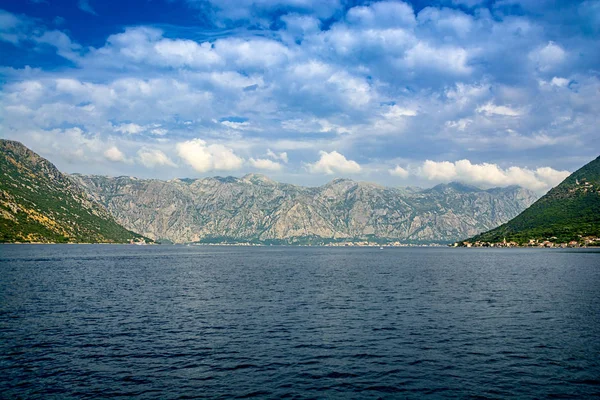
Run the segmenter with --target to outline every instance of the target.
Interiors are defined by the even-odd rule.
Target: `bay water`
[[[331,248],[288,247],[70,245],[0,245],[0,398],[105,398],[119,396],[162,399],[205,398],[530,398],[587,398],[600,395],[600,251],[588,249],[569,249]]]

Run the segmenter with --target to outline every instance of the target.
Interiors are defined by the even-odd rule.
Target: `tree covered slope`
[[[538,240],[551,239],[562,242],[566,242],[584,237],[600,237],[600,156],[572,174],[556,187],[551,190],[519,215],[503,225],[469,239],[469,242],[501,242],[505,237],[507,241],[514,241],[518,243],[524,243],[532,239]]]

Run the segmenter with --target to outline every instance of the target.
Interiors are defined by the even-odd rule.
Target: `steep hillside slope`
[[[140,236],[120,226],[112,217],[103,206],[89,199],[85,192],[67,176],[58,171],[55,166],[18,142],[0,139],[0,242],[110,242],[121,243]]]
[[[554,188],[515,218],[497,228],[474,237],[468,241],[499,242],[504,240],[524,243],[530,240],[540,240],[549,239],[559,242],[566,242],[579,239],[583,237],[600,237],[600,156],[569,176],[560,184]]]

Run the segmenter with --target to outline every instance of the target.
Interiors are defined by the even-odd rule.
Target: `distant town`
[[[492,243],[494,242],[479,241],[471,242],[467,241],[459,242],[455,242],[451,247],[496,247],[500,248],[517,247],[557,248],[568,248],[591,247],[595,247],[600,246],[600,238],[596,237],[582,237],[579,241],[575,240],[567,242],[556,242],[557,237],[552,237],[546,240],[530,239],[526,244],[520,244],[514,241],[506,241],[506,238],[501,242]]]

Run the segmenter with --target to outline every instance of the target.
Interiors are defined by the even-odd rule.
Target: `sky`
[[[483,188],[519,185],[542,194],[600,153],[600,1],[516,0],[364,1],[358,0],[123,0],[119,2],[94,0],[0,0],[0,137],[17,140],[50,160],[64,172],[165,179],[262,173],[278,181],[315,186],[340,177],[394,186],[429,186],[456,180]]]

